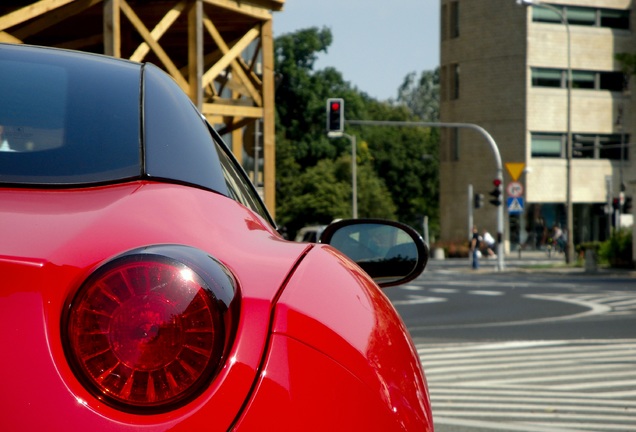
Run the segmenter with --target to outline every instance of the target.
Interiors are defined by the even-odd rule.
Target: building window
[[[629,160],[628,146],[629,140],[629,135],[613,134],[611,135],[601,135],[598,137],[599,147],[599,158],[603,159],[620,160]]]
[[[572,141],[572,158],[598,159],[597,144],[597,136],[588,134],[573,134]]]
[[[564,157],[563,147],[564,149],[564,134],[533,133],[531,134],[531,151],[532,157],[548,157],[557,158]]]
[[[576,89],[604,90],[609,91],[623,91],[624,77],[622,72],[605,72],[578,70],[572,70],[572,87]],[[542,87],[567,88],[567,70],[548,68],[531,68],[532,87]]]
[[[587,71],[578,71],[572,71],[572,88],[583,89],[596,89],[597,87],[596,80],[597,74],[593,72]]]
[[[617,29],[622,29],[629,30],[630,26],[629,11],[623,10],[604,9],[600,9],[600,21],[599,25],[602,27],[607,27]]]
[[[563,71],[558,69],[536,68],[532,68],[531,72],[532,82],[532,87],[555,87],[559,88],[564,87],[563,78]]]
[[[440,30],[440,37],[442,41],[446,40],[447,38],[448,31],[447,30],[448,27],[447,22],[447,12],[448,8],[446,4],[443,4],[441,8]]]
[[[441,66],[440,69],[440,84],[439,88],[440,92],[440,100],[445,102],[448,98],[447,95],[448,79],[447,66]]]
[[[450,3],[450,39],[459,37],[460,32],[459,25],[459,2],[455,1]]]
[[[629,140],[629,135],[613,134],[572,134],[572,157],[579,159],[594,159],[629,160],[628,146]],[[565,133],[531,133],[531,151],[532,157],[548,157],[561,158],[565,157],[565,150],[567,137]]]
[[[566,8],[567,21],[571,25],[597,26],[597,10],[593,8],[579,7],[572,7],[570,6]]]
[[[459,99],[460,89],[460,68],[458,64],[450,65],[450,86],[449,91],[450,89],[449,95],[451,100]]]
[[[568,24],[575,25],[589,26],[628,30],[630,27],[630,11],[621,9],[611,9],[586,7],[555,5],[550,4],[555,8],[562,12],[567,18]],[[533,6],[532,17],[534,22],[553,23],[563,24],[561,16],[553,10],[545,7]]]

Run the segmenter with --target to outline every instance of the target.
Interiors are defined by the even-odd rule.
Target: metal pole
[[[357,140],[355,135],[351,135],[344,133],[338,133],[337,135],[333,134],[330,138],[343,137],[349,139],[351,146],[351,154],[352,160],[351,164],[352,180],[352,219],[358,219],[357,186]]]
[[[350,138],[352,150],[352,217],[357,220],[358,217],[357,189],[357,141],[355,135],[344,135]]]
[[[489,144],[494,155],[497,168],[495,177],[501,181],[501,188],[505,191],[503,179],[503,169],[501,157],[497,144],[489,133],[483,128],[477,125],[469,123],[422,122],[398,121],[384,121],[362,120],[348,120],[345,122],[354,125],[394,126],[426,127],[465,128],[475,130],[484,136]],[[503,203],[497,208],[497,269],[500,271],[504,270],[504,250],[503,246],[504,230],[504,208]]]
[[[469,183],[468,188],[468,192],[467,207],[468,217],[467,236],[470,241],[472,234],[472,228],[474,224],[473,213],[474,204],[473,199],[473,185]]]

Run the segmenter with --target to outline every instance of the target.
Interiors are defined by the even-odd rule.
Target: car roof
[[[138,63],[101,55],[43,47],[7,44],[0,44],[0,94],[4,95],[0,108],[0,124],[4,132],[0,147],[0,184],[57,187],[110,183],[138,179],[150,179],[194,185],[229,195],[218,156],[219,145],[224,146],[219,136],[210,127],[187,96],[170,76],[154,65]]]

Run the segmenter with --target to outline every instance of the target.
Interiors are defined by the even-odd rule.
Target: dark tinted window
[[[146,161],[146,173],[150,178],[165,179],[201,186],[228,195],[227,187],[221,169],[216,146],[205,121],[190,100],[170,76],[155,66],[147,64],[144,71],[144,90]]]
[[[104,182],[140,175],[140,123],[139,100],[140,66],[129,62],[115,61],[106,57],[81,55],[65,51],[4,45],[0,45],[0,121],[3,133],[0,143],[0,182],[23,184],[76,184]]]
[[[259,214],[273,225],[273,221],[258,194],[243,170],[231,154],[225,145],[219,143],[217,146],[223,172],[228,190],[228,196],[246,206]]]

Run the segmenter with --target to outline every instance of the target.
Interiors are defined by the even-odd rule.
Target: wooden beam
[[[212,5],[247,16],[261,20],[266,20],[271,19],[271,13],[267,9],[247,4],[238,0],[204,0],[205,3]]]
[[[0,42],[6,43],[21,44],[23,43],[23,41],[8,33],[3,31],[0,31]]]
[[[151,48],[165,67],[185,93],[189,93],[189,84],[163,49],[152,36],[146,27],[125,0],[121,0],[121,9],[132,24],[146,42]]]
[[[275,190],[276,178],[275,127],[275,88],[274,77],[275,69],[274,50],[273,29],[272,20],[262,23],[261,33],[263,72],[263,142],[264,178],[263,177],[264,191],[264,200],[266,205],[274,218],[276,211],[276,188]]]
[[[120,8],[120,0],[105,0],[103,7],[103,24],[104,54],[116,57],[121,57],[121,31]]]
[[[192,101],[199,110],[202,108],[203,98],[202,74],[203,68],[203,28],[202,24],[203,16],[203,12],[201,0],[194,0],[194,4],[190,8],[188,12],[188,69],[189,91],[189,95]]]
[[[216,103],[203,103],[202,108],[202,112],[208,114],[214,114],[229,117],[243,117],[252,119],[255,118],[261,118],[263,115],[263,108],[259,107],[255,107],[236,105]]]
[[[104,0],[78,0],[45,13],[41,16],[34,18],[19,29],[16,29],[12,34],[16,37],[23,40],[67,19],[103,1]]]
[[[241,63],[236,58],[231,60],[230,64],[232,68],[233,73],[236,74],[238,80],[241,82],[245,89],[258,106],[262,106],[262,99],[259,91],[252,83]],[[216,28],[211,20],[206,16],[203,21],[204,26],[224,56],[228,55],[231,51]],[[204,86],[207,84],[204,80]]]
[[[174,23],[184,11],[186,7],[186,0],[182,0],[170,9],[153,29],[150,33],[153,39],[158,41]],[[149,46],[146,42],[142,42],[138,47],[132,55],[131,54],[130,60],[141,62],[143,60],[150,50]]]
[[[0,17],[0,31],[4,30],[32,19],[72,2],[76,0],[42,0],[33,4],[26,6]]]
[[[217,62],[209,69],[205,73],[203,77],[203,86],[207,85],[211,82],[226,68],[227,68],[234,59],[241,54],[250,43],[259,36],[259,30],[256,28],[252,28]]]

